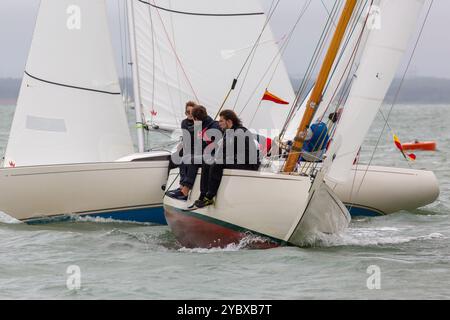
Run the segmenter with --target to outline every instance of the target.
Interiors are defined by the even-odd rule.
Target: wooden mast
[[[321,101],[323,92],[330,73],[346,31],[348,25],[355,9],[357,0],[347,0],[329,48],[321,69],[316,83],[311,95],[310,99],[307,104],[306,110],[295,137],[291,152],[289,154],[283,170],[286,173],[291,173],[294,171],[302,150],[304,142],[306,137],[306,133],[315,114],[317,108]]]

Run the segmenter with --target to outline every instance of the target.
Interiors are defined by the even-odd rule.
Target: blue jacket
[[[303,151],[308,152],[314,152],[326,149],[329,139],[328,130],[327,125],[323,122],[319,122],[321,123],[315,123],[311,125],[310,129],[312,133],[312,137],[304,143],[303,150]]]

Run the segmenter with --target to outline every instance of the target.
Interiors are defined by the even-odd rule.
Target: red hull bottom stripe
[[[259,249],[265,249],[274,248],[284,244],[280,241],[261,236],[252,232],[224,222],[189,211],[185,211],[169,206],[164,206],[165,216],[169,226],[180,244],[187,248],[224,248],[231,244],[241,244],[245,239],[249,239],[248,243],[244,243],[244,248]]]

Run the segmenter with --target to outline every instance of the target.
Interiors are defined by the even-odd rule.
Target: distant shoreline
[[[0,106],[11,106],[16,105],[17,101],[17,99],[4,99],[0,98]]]

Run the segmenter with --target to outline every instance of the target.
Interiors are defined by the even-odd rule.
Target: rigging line
[[[125,68],[126,90],[126,107],[128,112],[130,107],[129,101],[130,95],[130,91],[128,87],[130,83],[129,78],[130,80],[133,76],[129,73],[131,72],[130,57],[129,57],[131,49],[130,48],[129,36],[128,21],[128,7],[126,4],[122,7],[124,8],[123,13],[124,11],[124,26],[123,30],[124,34],[124,40],[125,44],[124,48],[125,62]]]
[[[233,110],[235,110],[236,107],[240,97],[248,76],[256,54],[257,50],[254,50],[252,54],[251,52],[251,57],[250,62],[248,65],[248,67],[241,85],[233,106]]]
[[[349,45],[352,37],[364,12],[364,8],[365,8],[369,0],[366,0],[364,6],[361,1],[359,10],[358,8],[359,13],[355,17],[354,21],[353,21],[350,29],[348,29],[352,31],[348,35],[346,40],[342,48],[341,52],[337,61],[339,62],[335,64],[332,74],[331,72],[330,79],[327,84],[325,88],[324,92],[326,92],[331,84],[331,80],[335,75],[338,68],[338,64],[343,58],[345,51]],[[360,46],[362,39],[364,31],[364,26],[357,43],[356,48]],[[336,94],[335,91],[325,111],[326,114]],[[354,52],[350,60],[351,62],[352,60],[356,61],[356,52]],[[365,23],[367,23],[370,11],[368,9],[368,15],[366,16]],[[345,76],[347,68],[349,68],[348,64],[344,71],[343,76]],[[340,79],[342,80],[338,82],[338,87],[342,82],[343,78]],[[370,6],[374,5],[373,4],[374,0],[372,0]],[[351,71],[349,69],[349,74]],[[324,115],[323,113],[322,119]]]
[[[152,48],[152,85],[151,106],[151,113],[150,111],[151,119],[151,124],[154,125],[154,117],[153,113],[155,105],[155,92],[156,72],[156,68],[155,39],[155,32],[154,28],[153,17],[150,5],[148,8],[148,14],[150,23]]]
[[[323,114],[318,120],[322,122],[324,117],[331,105],[342,83],[347,87],[343,91],[342,89],[341,97],[338,102],[335,111],[336,112],[338,111],[340,106],[349,94],[353,78],[349,80],[352,68],[353,65],[356,59],[358,49],[359,49],[364,32],[364,26],[359,35],[358,40],[347,64],[343,74],[339,81],[333,94]],[[356,15],[350,32],[346,42],[342,49],[340,56],[332,74],[328,84],[325,90],[326,92],[329,88],[330,82],[335,73],[337,69],[338,64],[342,61],[344,52],[347,48],[352,37],[355,31],[361,17],[364,11],[365,5],[364,5],[357,11],[362,10]],[[338,122],[330,126],[330,121],[328,121],[328,133],[331,140],[334,136]],[[366,25],[369,15],[369,13],[365,19],[364,25]],[[313,169],[314,169],[318,166],[316,165]],[[314,149],[317,147],[315,145]]]
[[[327,38],[330,37],[333,18],[337,15],[342,5],[342,1],[336,1],[324,27],[318,43],[316,47],[307,70],[305,74],[304,79],[302,85],[297,93],[299,100],[301,95],[303,95],[308,83],[312,76],[312,74],[318,63],[320,58],[320,55],[324,48]]]
[[[121,71],[123,79],[123,81],[121,81],[122,87],[122,91],[126,96],[126,81],[125,74],[126,70],[124,58],[124,50],[123,37],[122,20],[121,13],[120,0],[117,0],[118,18],[119,36],[120,40],[120,44],[121,64]]]
[[[170,104],[172,111],[174,115],[176,114],[175,108],[175,104],[173,100],[173,97],[171,93],[171,89],[172,85],[171,86],[170,81],[167,74],[166,69],[164,62],[163,56],[162,55],[161,48],[158,44],[157,48],[159,57],[161,61],[162,74],[163,74],[165,80],[165,84],[167,88],[168,96],[170,100]],[[175,118],[178,124],[178,119],[175,117]]]
[[[152,57],[153,61],[152,66],[152,73],[153,71],[152,78],[152,108],[154,112],[155,100],[156,80],[156,63],[155,44],[156,44],[155,39],[155,34],[153,18],[151,11],[150,12],[150,18],[152,33]],[[152,116],[153,118],[153,113]]]
[[[299,23],[309,7],[312,2],[312,0],[310,0],[306,2],[305,3],[300,13],[300,15],[295,23],[293,27],[288,35],[287,39],[284,44],[284,48],[282,48],[282,51],[279,57],[279,60],[270,80],[269,81],[269,86],[274,78],[275,72],[278,68],[278,67],[282,60],[282,57],[287,49],[293,37],[293,35]]]
[[[386,117],[381,109],[380,108],[379,112],[385,122],[387,127],[388,127],[392,134],[395,134],[395,132],[391,126],[390,125],[387,118]]]
[[[278,60],[273,71],[266,88],[268,88],[272,82],[276,72],[279,66],[282,61],[282,58],[286,50],[299,23],[309,7],[312,1],[313,0],[308,0],[310,1],[306,1],[301,11],[299,16],[294,25],[291,29],[286,39],[268,67],[265,72],[260,81],[253,91],[250,97],[242,110],[240,114],[242,114],[250,102],[252,97],[256,92],[264,79],[277,59]],[[261,106],[262,100],[260,100],[258,105],[254,113],[250,122],[250,127],[253,122]]]
[[[296,97],[287,118],[280,134],[280,139],[283,138],[289,124],[292,120],[296,112],[296,110],[302,106],[298,104],[302,95],[303,96],[310,81],[313,71],[317,65],[319,60],[320,54],[324,49],[326,38],[328,38],[331,27],[331,21],[333,15],[337,14],[338,10],[338,2],[335,2],[330,15],[328,18],[318,42],[316,46],[307,69],[304,76],[303,80],[296,94]]]
[[[164,32],[173,52],[175,56],[175,57],[179,64],[188,83],[192,92],[195,97],[196,101],[199,102],[198,96],[197,95],[190,80],[182,62],[172,42],[168,33],[161,15],[159,11],[160,7],[154,6],[156,9],[156,11],[163,27]],[[146,3],[140,0],[138,0],[141,2]]]
[[[300,97],[304,95],[305,92],[313,72],[318,62],[320,54],[323,51],[326,39],[329,35],[330,29],[330,22],[333,15],[337,14],[338,10],[338,1],[336,1],[333,6],[331,14],[328,18],[314,51],[302,81],[296,95],[295,99],[284,124],[279,137],[280,141],[284,136],[289,124],[292,120],[297,111],[302,105],[299,105]]]
[[[171,25],[173,42],[174,44],[175,50],[177,50],[175,34],[175,31],[173,19],[173,15],[171,13],[170,15],[170,21]],[[177,76],[178,87],[181,87],[179,66],[175,63],[176,72]],[[178,91],[179,99],[179,105],[182,106],[183,104],[182,100],[181,91]],[[172,8],[172,2],[173,1],[169,0],[169,7]],[[177,123],[179,123],[178,120]]]
[[[236,78],[237,79],[239,79],[241,75],[248,63],[248,66],[244,80],[240,86],[240,89],[238,94],[237,95],[233,109],[234,110],[235,109],[243,89],[245,83],[253,62],[257,49],[259,46],[262,37],[268,25],[280,2],[280,0],[277,0],[277,2],[275,5],[273,9],[266,18],[266,20],[260,33],[244,63]]]
[[[277,53],[270,64],[257,86],[251,94],[247,102],[244,106],[239,115],[241,115],[249,104],[252,98],[255,94],[257,90],[260,86],[265,77],[270,69],[273,65],[277,58],[279,58],[278,62],[275,67],[275,68],[273,72],[274,75],[281,61],[282,54],[281,52],[277,52]],[[258,103],[258,105],[253,114],[251,121],[249,122],[249,126],[251,127],[256,116],[261,106],[262,102],[261,98]],[[271,79],[266,87],[267,88],[268,88],[272,80]],[[283,47],[286,43],[286,41],[283,45]]]
[[[328,18],[327,22],[323,29],[321,36],[317,44],[304,78],[303,82],[300,87],[297,93],[296,98],[283,127],[278,140],[282,140],[287,130],[288,126],[293,119],[298,110],[300,109],[303,104],[304,100],[299,104],[300,99],[306,89],[312,75],[313,70],[315,69],[319,61],[319,58],[325,47],[325,43],[329,35],[331,28],[331,21],[333,16],[338,14],[340,8],[342,4],[342,1],[339,6],[337,1],[335,3],[332,12]],[[287,158],[283,159],[285,165]],[[308,100],[308,95],[304,98]]]
[[[239,79],[247,63],[252,55],[253,51],[255,51],[260,42],[265,30],[268,25],[280,2],[280,0],[277,0],[277,2],[272,11],[271,11],[267,17],[262,29],[251,50],[237,76],[236,79]]]
[[[423,22],[412,52],[410,57],[406,68],[403,74],[402,79],[397,91],[384,125],[379,137],[376,145],[370,159],[368,167],[367,167],[357,193],[358,194],[363,184],[368,171],[369,167],[373,161],[376,152],[381,141],[381,138],[386,128],[387,124],[392,112],[395,105],[397,101],[407,73],[408,72],[416,51],[419,43],[422,37],[424,28],[428,20],[429,15],[435,0],[430,0],[430,4]],[[410,166],[409,162],[408,163]]]
[[[283,56],[298,25],[308,8],[312,1],[313,0],[309,0],[305,2],[305,3],[302,9],[298,18],[288,34],[286,39],[282,45],[280,49],[272,60],[261,79],[253,91],[240,113],[242,114],[250,102],[252,97],[256,92],[264,79],[278,58],[278,61],[270,79],[266,87],[269,87],[280,64]]]
[[[231,87],[225,97],[221,105],[216,114],[215,119],[217,118],[225,105],[225,104],[229,98],[232,92],[235,88],[239,78],[253,52],[258,45],[263,34],[265,29],[267,26],[272,16],[279,4],[280,0],[277,0],[277,2],[272,12],[271,12],[269,17],[266,17],[266,21],[260,33],[244,63],[236,78],[234,79]],[[240,87],[240,91],[237,97],[236,102],[237,104],[237,101],[241,92],[243,87],[244,82]],[[234,108],[237,105],[235,104]],[[248,70],[247,73],[248,75]]]
[[[394,106],[397,102],[399,97],[400,92],[404,84],[405,78],[406,80],[406,75],[409,70],[416,51],[423,34],[424,28],[428,20],[428,18],[434,2],[434,0],[431,0],[430,4],[422,25],[417,39],[414,46],[412,53],[410,57],[405,71],[403,75],[399,86],[394,99],[392,103],[391,108],[386,121],[388,120],[390,116]]]
[[[320,0],[322,5],[326,12],[329,17],[330,13],[328,9],[323,0]],[[332,22],[334,26],[335,27],[336,27],[336,23],[333,18]]]
[[[307,78],[302,92],[299,93],[298,101],[299,99],[300,101],[300,97],[306,93],[307,84],[310,82],[313,75],[313,71],[317,66],[319,62],[320,56],[320,52],[323,52],[328,37],[330,37],[332,33],[332,26],[334,19],[337,16],[341,6],[342,6],[342,2],[340,2],[340,5],[334,7],[334,12],[331,13],[327,22],[326,31],[324,34],[324,39],[323,37],[322,42],[314,62],[313,63],[312,68],[307,76]]]
[[[356,58],[357,52],[361,43],[361,40],[364,33],[364,27],[359,36],[358,41],[356,44],[349,61],[347,64],[343,74],[337,85],[332,97],[324,113],[318,120],[319,122],[323,122],[323,118],[330,106],[341,84],[344,83],[345,87],[342,91],[341,96],[336,107],[335,112],[337,112],[340,106],[343,102],[348,97],[353,80],[353,78],[349,80],[350,75],[351,71],[351,66],[353,65]],[[330,138],[334,137],[338,123],[338,122],[334,123],[330,120],[328,120],[327,123],[328,134]],[[324,131],[319,138],[313,149],[314,151],[317,147],[321,148],[318,150],[322,150],[324,146],[324,140],[318,147],[318,142],[323,138]],[[338,62],[338,64],[341,60],[343,55],[343,51]],[[317,168],[317,164],[313,166],[313,170]],[[349,43],[347,43],[343,50],[345,50]],[[358,15],[357,21],[359,21],[360,15]],[[353,34],[354,30],[353,28],[351,35]],[[344,76],[347,74],[347,70],[349,70],[347,76]],[[367,23],[367,15],[365,24]],[[344,77],[347,80],[343,81]]]
[[[271,11],[274,5],[276,0],[272,0],[270,7],[268,11],[268,12],[272,12]]]

